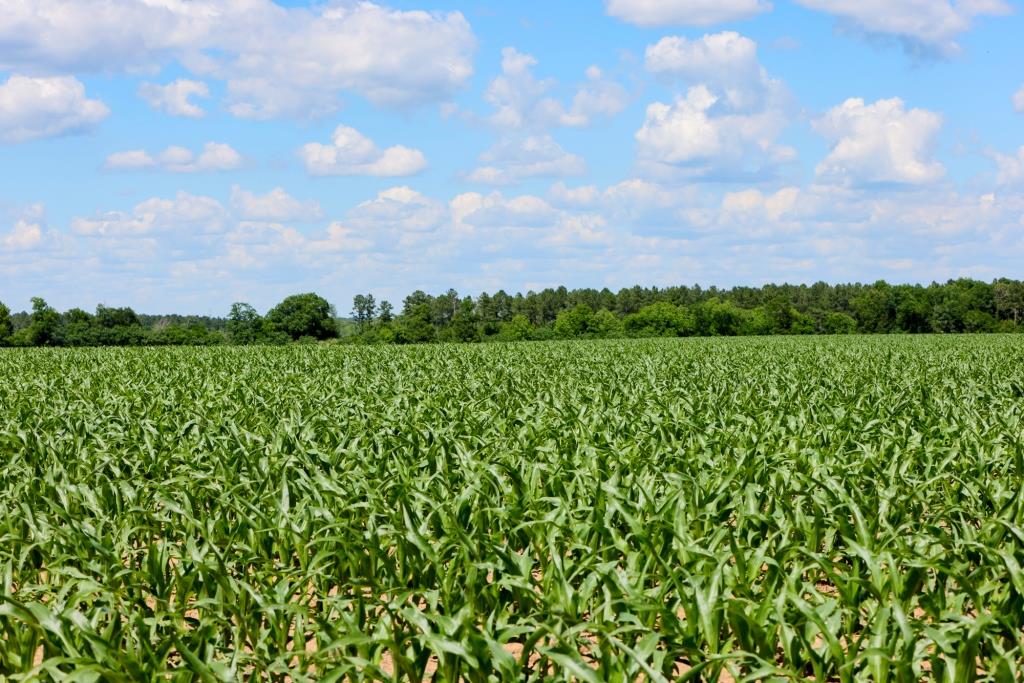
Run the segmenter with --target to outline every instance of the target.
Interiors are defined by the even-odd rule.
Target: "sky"
[[[353,294],[370,293],[399,305],[410,291],[515,292],[554,286],[604,287],[876,281],[929,283],[959,277],[1024,277],[1024,6],[1005,0],[663,0],[306,2],[259,0],[3,0],[0,11],[0,300],[19,311],[38,295],[57,308],[132,305],[138,312],[224,315],[235,300],[266,310],[289,294],[315,290],[347,314]]]

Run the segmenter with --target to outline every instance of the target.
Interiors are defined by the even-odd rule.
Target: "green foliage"
[[[387,301],[377,302],[372,294],[354,296],[352,319],[336,319],[328,301],[312,293],[289,297],[262,318],[251,305],[236,302],[226,318],[174,315],[139,315],[129,308],[98,307],[95,316],[75,308],[60,316],[39,298],[32,313],[8,314],[9,327],[0,315],[0,345],[23,346],[205,345],[217,343],[278,345],[309,337],[357,344],[504,341],[621,337],[790,335],[794,334],[1024,332],[1024,283],[1003,279],[991,283],[962,279],[926,286],[877,283],[870,285],[766,285],[760,288],[736,287],[729,290],[683,286],[660,289],[635,286],[617,291],[558,287],[512,296],[503,291],[464,298],[452,289],[435,297],[419,290],[406,297],[399,315]]]
[[[501,341],[525,341],[531,338],[533,331],[533,326],[525,315],[517,314],[508,322],[503,324],[497,336]]]
[[[436,336],[435,328],[431,322],[431,305],[425,302],[410,304],[407,297],[405,311],[394,326],[395,342],[401,344],[409,344],[431,342],[435,340]]]
[[[223,333],[210,330],[200,323],[195,323],[186,326],[173,324],[161,327],[153,331],[150,336],[150,343],[157,345],[195,346],[207,346],[225,343],[226,339]]]
[[[481,337],[476,314],[474,308],[473,300],[467,297],[459,303],[450,321],[442,330],[439,339],[443,341],[464,342],[473,342],[480,341]]]
[[[857,322],[853,317],[847,314],[839,312],[830,312],[825,315],[823,326],[823,332],[826,334],[852,334],[856,332]]]
[[[597,338],[616,338],[622,336],[624,329],[622,321],[614,314],[606,309],[600,309],[594,313],[590,321],[589,326],[591,335]]]
[[[31,321],[25,337],[29,345],[36,346],[49,346],[56,345],[59,341],[59,335],[60,317],[57,311],[48,305],[45,300],[39,297],[32,297],[32,307]]]
[[[269,345],[286,343],[292,339],[287,332],[278,329],[271,320],[261,317],[253,306],[243,302],[236,302],[232,306],[228,316],[226,328],[227,336],[231,343],[240,345],[259,344]]]
[[[13,331],[13,326],[10,315],[10,309],[0,301],[0,346],[4,346],[8,344]]]
[[[751,313],[730,302],[715,298],[704,302],[695,307],[695,323],[694,327],[696,334],[703,336],[735,336],[741,334],[750,327]]]
[[[442,345],[412,348],[300,344],[279,348],[21,349],[0,352],[0,679],[16,681],[660,681],[1016,681],[1024,671],[1024,340],[1017,335],[625,340],[519,345]]]
[[[293,341],[307,336],[320,340],[337,337],[337,332],[331,307],[327,300],[313,293],[288,296],[283,301],[268,312],[266,317],[276,330],[288,335]]]
[[[585,304],[580,304],[572,309],[559,313],[554,323],[554,333],[561,338],[574,338],[586,336],[591,332],[594,314],[591,308]]]
[[[685,309],[666,302],[660,302],[643,307],[637,312],[626,316],[624,322],[625,329],[631,334],[639,336],[688,336],[695,333],[695,319]]]

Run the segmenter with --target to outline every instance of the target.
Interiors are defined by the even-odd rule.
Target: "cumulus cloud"
[[[673,25],[704,26],[747,19],[770,10],[773,6],[766,0],[606,0],[606,10],[609,15],[624,21],[644,27],[655,27]]]
[[[692,39],[670,35],[647,47],[644,68],[670,84],[686,88],[673,103],[655,102],[648,106],[645,122],[635,136],[638,143],[638,161],[645,172],[654,175],[681,174],[688,177],[721,179],[773,175],[777,166],[795,158],[795,151],[776,142],[789,122],[792,99],[783,83],[770,77],[758,59],[756,42],[735,32],[727,31]]]
[[[5,247],[7,252],[16,252],[40,249],[54,238],[56,233],[46,230],[46,224],[45,207],[41,202],[21,207],[13,212],[14,223],[8,231],[0,234],[0,243]]]
[[[932,158],[934,139],[942,125],[942,116],[923,109],[906,110],[903,101],[897,98],[879,100],[871,105],[858,98],[850,98],[813,123],[814,130],[827,139],[832,145],[830,153],[817,167],[817,174],[822,180],[857,185],[888,184],[919,185],[936,181],[945,174],[943,165]]]
[[[801,190],[797,187],[785,187],[773,193],[767,193],[755,188],[725,193],[721,203],[721,217],[722,221],[761,226],[770,229],[773,225],[777,225],[785,219],[793,218],[800,206]]]
[[[84,85],[74,77],[67,76],[40,78],[13,75],[0,85],[0,142],[15,143],[86,131],[94,127],[109,115],[109,109],[102,101],[86,98]]]
[[[549,134],[507,140],[500,142],[482,155],[480,160],[485,163],[471,172],[467,177],[468,181],[497,185],[513,184],[525,178],[579,175],[586,172],[586,164],[582,157],[565,151]]]
[[[466,174],[468,181],[493,185],[509,185],[531,177],[552,177],[576,175],[586,173],[586,163],[580,156],[566,151],[553,139],[548,130],[555,127],[580,127],[589,125],[598,118],[609,118],[619,113],[628,104],[629,95],[621,84],[608,79],[598,66],[592,65],[585,70],[586,81],[577,86],[570,102],[565,104],[551,94],[559,84],[553,79],[538,79],[532,72],[538,61],[531,55],[506,46],[502,52],[502,73],[490,82],[483,97],[495,110],[483,120],[501,134],[498,142],[480,156],[481,165]]]
[[[327,228],[319,239],[310,240],[308,244],[308,250],[315,254],[332,254],[363,251],[373,246],[373,241],[359,235],[357,231],[339,222],[333,222]]]
[[[20,219],[15,224],[11,230],[3,236],[3,243],[6,248],[13,250],[27,250],[35,247],[41,243],[43,237],[42,228],[40,224],[36,222],[30,222],[24,219]]]
[[[337,303],[386,281],[391,301],[417,288],[437,292],[452,287],[472,293],[500,288],[511,291],[560,285],[618,288],[635,284],[665,284],[783,280],[869,280],[899,272],[901,277],[925,280],[989,273],[975,268],[978,262],[1006,273],[1023,258],[1024,197],[1019,193],[984,190],[961,193],[943,183],[913,187],[897,194],[862,187],[815,183],[803,186],[738,186],[726,192],[707,184],[672,185],[635,177],[606,187],[554,185],[546,197],[495,192],[432,198],[407,187],[391,187],[323,225],[300,229],[288,225],[289,212],[276,210],[288,192],[252,193],[237,189],[229,202],[191,195],[149,199],[128,210],[76,219],[66,240],[46,229],[40,210],[13,214],[0,233],[0,269],[15,285],[9,297],[34,294],[58,272],[87,300],[113,300],[148,309],[173,298],[187,309],[221,311],[241,295],[261,306],[272,304],[297,281],[313,282]],[[13,248],[21,240],[33,251],[31,260]],[[244,207],[254,203],[272,207],[249,211]],[[42,242],[36,242],[33,224],[40,227]]]
[[[154,157],[144,150],[139,149],[137,150],[129,150],[110,154],[104,162],[104,168],[111,170],[127,171],[128,170],[140,170],[153,168],[157,165]]]
[[[264,195],[258,195],[234,185],[231,190],[231,207],[241,219],[286,222],[305,222],[319,220],[323,214],[320,204],[314,200],[301,201],[293,197],[280,187],[275,188]]]
[[[194,195],[184,192],[178,192],[174,199],[152,198],[137,204],[131,212],[112,211],[89,218],[76,216],[71,222],[71,228],[74,233],[85,236],[101,236],[128,237],[141,236],[160,231],[217,232],[223,228],[229,214],[218,201],[210,197]]]
[[[209,88],[204,82],[185,79],[178,79],[170,83],[163,85],[148,82],[141,84],[138,90],[138,95],[154,109],[176,116],[192,118],[201,118],[205,116],[205,111],[199,106],[190,100],[191,97],[206,98],[210,96]]]
[[[244,165],[244,158],[229,145],[223,143],[207,142],[198,156],[187,148],[179,146],[171,146],[155,156],[151,155],[146,150],[131,150],[114,153],[108,156],[104,164],[105,169],[119,171],[148,170],[159,170],[176,173],[190,173],[234,170]]]
[[[368,232],[392,229],[404,232],[410,231],[415,232],[431,231],[439,227],[448,216],[447,208],[441,203],[406,186],[399,186],[380,191],[375,198],[360,203],[349,212],[347,223],[357,228]]]
[[[1011,7],[1002,0],[871,0],[796,0],[806,7],[835,15],[852,27],[868,33],[892,36],[900,40],[909,51],[916,53],[935,52],[946,55],[955,54],[961,50],[954,38],[970,29],[973,20],[980,16],[995,16],[1010,13]]]
[[[589,207],[594,205],[600,197],[600,189],[595,185],[588,185],[570,188],[564,182],[560,181],[551,186],[548,192],[548,197],[555,205],[567,207]]]
[[[628,104],[629,96],[623,86],[606,78],[600,68],[593,66],[587,69],[585,82],[577,87],[570,104],[566,106],[550,94],[558,85],[554,79],[537,79],[532,70],[539,62],[531,55],[520,52],[511,46],[502,50],[502,73],[490,82],[483,97],[495,110],[485,120],[496,128],[507,131],[528,128],[544,128],[554,126],[587,126],[596,118],[615,116]]]
[[[758,59],[756,42],[735,32],[728,31],[715,34],[708,34],[699,39],[671,36],[664,37],[658,43],[648,46],[645,52],[645,68],[650,72],[667,79],[683,81],[692,84],[702,84],[720,94],[729,105],[736,109],[748,109],[760,105],[769,95],[782,89],[781,83],[770,78]]]
[[[342,125],[335,129],[330,144],[308,143],[300,147],[299,154],[308,173],[316,176],[337,175],[404,176],[414,175],[427,167],[426,159],[420,150],[398,145],[382,149],[354,128]]]
[[[656,102],[648,106],[644,123],[635,135],[639,160],[651,168],[672,167],[691,177],[712,177],[761,173],[766,168],[792,159],[796,152],[775,142],[787,123],[783,112],[771,109],[749,113],[738,113],[715,109],[720,99],[704,85],[692,87],[672,104]]]
[[[239,117],[262,118],[290,115],[310,117],[336,110],[343,92],[354,92],[377,104],[400,105],[449,99],[472,75],[472,55],[477,44],[467,21],[458,11],[445,14],[390,9],[370,2],[318,4],[310,8],[286,8],[270,0],[163,2],[136,0],[38,0],[0,3],[0,44],[4,45],[0,69],[58,73],[70,71],[137,71],[157,68],[175,59],[195,76],[226,81],[228,110]]]
[[[1013,95],[1012,100],[1014,108],[1018,113],[1024,113],[1024,85],[1022,85],[1020,89]]]
[[[454,224],[457,229],[470,232],[477,228],[535,228],[553,224],[559,215],[558,211],[542,198],[531,195],[522,195],[507,197],[498,191],[486,195],[474,192],[459,194],[451,200],[450,205]]]
[[[1024,145],[1016,153],[1007,155],[997,152],[989,154],[997,166],[997,182],[1000,186],[1024,184]]]

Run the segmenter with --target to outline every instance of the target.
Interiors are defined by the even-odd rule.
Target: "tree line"
[[[418,290],[404,298],[400,312],[389,301],[377,301],[372,294],[355,296],[350,317],[339,317],[327,299],[313,293],[289,296],[262,316],[247,303],[234,303],[225,318],[139,315],[129,308],[98,306],[94,314],[76,308],[60,314],[39,297],[32,300],[32,311],[13,314],[0,302],[0,345],[19,346],[197,345],[218,344],[282,344],[335,340],[352,343],[395,344],[666,336],[718,336],[800,334],[1024,332],[1024,282],[1004,279],[987,282],[959,279],[928,285],[855,284],[767,285],[761,287],[703,288],[697,285],[661,288],[636,286],[619,290],[554,288],[511,295],[503,291],[470,297],[451,290],[436,296]]]

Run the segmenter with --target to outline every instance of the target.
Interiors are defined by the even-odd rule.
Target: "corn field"
[[[0,678],[7,681],[742,681],[1012,681],[1024,678],[1024,341],[1012,336],[648,340],[409,347],[295,346],[284,348],[5,350],[0,359]]]

